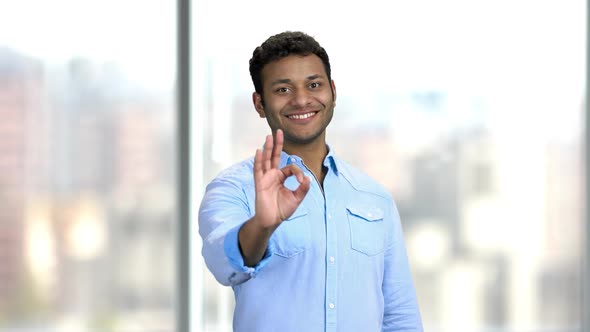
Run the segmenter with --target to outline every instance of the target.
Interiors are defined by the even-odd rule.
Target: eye
[[[290,91],[290,89],[286,87],[279,87],[281,88],[277,88],[275,91],[279,93],[286,93]]]
[[[312,89],[316,89],[320,87],[321,85],[322,84],[318,82],[314,82],[312,83],[308,86]]]

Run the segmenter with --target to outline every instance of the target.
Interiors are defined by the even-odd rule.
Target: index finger
[[[280,159],[283,146],[284,138],[283,132],[280,128],[276,132],[274,144],[272,154],[271,167],[274,168],[278,169],[280,165]]]
[[[295,164],[291,164],[286,166],[281,169],[280,170],[286,178],[287,178],[293,175],[295,176],[299,183],[303,182],[305,178],[305,175],[301,168],[300,168]]]

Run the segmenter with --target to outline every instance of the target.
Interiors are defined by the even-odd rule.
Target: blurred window
[[[295,5],[265,1],[228,3],[202,0],[195,2],[193,75],[195,127],[197,202],[206,184],[221,170],[252,155],[269,131],[266,121],[257,116],[251,102],[252,85],[247,66],[254,48],[271,35],[287,30],[301,30],[315,36],[329,53],[339,100],[327,136],[330,146],[341,156],[378,180],[391,191],[399,206],[426,331],[581,331],[582,262],[584,257],[584,166],[584,97],[586,65],[586,1],[395,1],[336,2],[300,1]],[[198,244],[193,249],[195,323],[198,331],[230,331],[233,303],[231,289],[219,286],[203,265]]]
[[[60,0],[43,2],[21,0],[5,3],[0,12],[0,331],[175,331],[176,256],[175,252],[176,180],[176,135],[174,89],[176,28],[175,3],[166,1],[82,1]]]

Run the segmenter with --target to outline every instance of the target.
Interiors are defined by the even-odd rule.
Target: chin
[[[313,135],[307,135],[303,136],[295,135],[291,135],[286,133],[285,138],[285,140],[295,144],[301,145],[313,143],[319,139],[321,135],[321,133],[320,133]]]

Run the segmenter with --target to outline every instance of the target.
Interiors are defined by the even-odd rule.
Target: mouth
[[[310,118],[314,116],[318,113],[317,111],[313,111],[311,112],[303,113],[287,115],[288,118],[294,120],[304,120]]]

